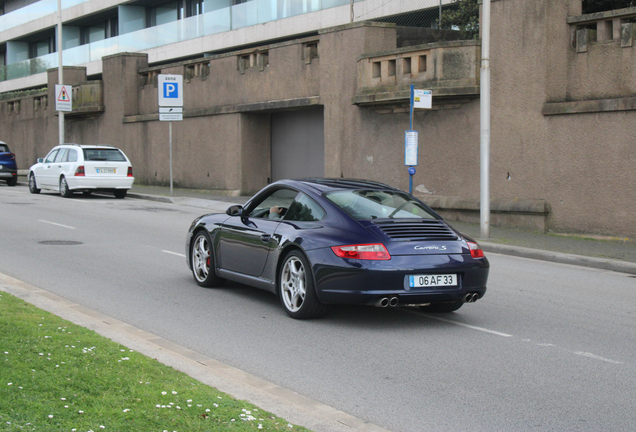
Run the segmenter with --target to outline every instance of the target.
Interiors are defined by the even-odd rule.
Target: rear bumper
[[[3,164],[0,164],[0,179],[6,179],[11,178],[17,176],[17,169],[15,166],[11,166]]]
[[[7,179],[12,178],[17,176],[17,171],[3,170],[1,171],[0,172],[0,179]]]
[[[132,186],[134,181],[134,177],[110,177],[106,176],[100,177],[94,176],[88,177],[74,176],[70,176],[66,178],[69,190],[103,190],[130,189]]]
[[[394,256],[388,261],[349,260],[338,258],[329,250],[323,249],[307,253],[312,263],[317,295],[321,302],[329,304],[372,304],[384,297],[398,297],[400,304],[416,304],[457,301],[461,300],[469,293],[478,293],[480,298],[485,295],[489,269],[489,264],[486,258],[474,259],[469,255],[460,254],[415,256]],[[447,286],[411,288],[409,284],[409,276],[424,274],[458,274],[458,286]]]

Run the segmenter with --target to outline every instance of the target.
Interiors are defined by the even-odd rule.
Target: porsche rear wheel
[[[283,260],[278,279],[278,293],[282,304],[287,314],[291,317],[297,319],[307,319],[321,317],[327,310],[327,306],[321,303],[317,297],[311,272],[311,268],[306,258],[300,251],[295,250],[288,253]]]
[[[213,251],[209,234],[205,231],[200,231],[195,234],[193,242],[191,244],[191,262],[192,272],[195,280],[198,285],[204,287],[210,287],[221,286],[225,280],[217,276],[215,272],[214,257]]]

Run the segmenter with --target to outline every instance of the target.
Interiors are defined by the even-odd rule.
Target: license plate
[[[99,174],[112,174],[116,173],[116,168],[97,168],[96,171]]]
[[[457,274],[444,274],[442,275],[409,275],[409,285],[411,288],[418,287],[424,287],[447,286],[457,286]]]

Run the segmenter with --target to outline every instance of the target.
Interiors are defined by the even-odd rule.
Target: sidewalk
[[[480,239],[480,225],[449,221],[455,228],[479,241],[485,252],[497,253],[583,266],[607,270],[636,274],[636,242],[632,239],[620,239],[582,234],[572,235],[534,232],[517,229],[491,227],[489,240]],[[212,190],[173,189],[172,197],[168,187],[134,185],[127,195],[132,198],[149,199],[197,207],[214,212],[223,212],[230,204],[243,204],[251,197],[221,195]]]

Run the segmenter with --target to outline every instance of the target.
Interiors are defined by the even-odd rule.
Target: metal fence
[[[369,20],[385,22],[393,22],[400,26],[415,27],[439,28],[439,24],[443,11],[453,7],[454,0],[354,0],[352,7],[352,21],[364,21]]]

